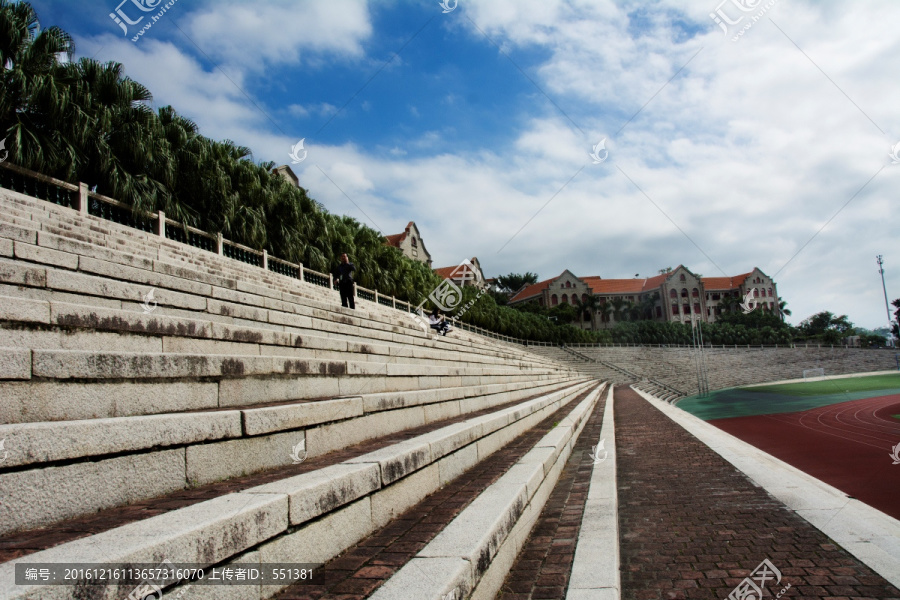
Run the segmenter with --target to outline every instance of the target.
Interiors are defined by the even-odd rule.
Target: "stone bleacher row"
[[[554,360],[529,353],[523,348],[459,331],[439,339],[421,330],[409,314],[362,300],[354,311],[339,307],[335,292],[9,191],[0,189],[0,432],[7,454],[0,467],[0,544],[64,527],[69,520],[142,502],[164,501],[167,494],[235,478],[277,472],[301,458],[310,462],[348,447],[424,427],[428,432],[328,466],[203,501],[76,539],[19,553],[25,562],[161,562],[220,564],[235,561],[325,562],[541,420],[591,390],[591,403],[600,393],[591,379]],[[0,564],[0,597],[69,598],[67,587],[16,588],[11,581],[15,560]],[[157,305],[148,315],[141,306],[151,289]],[[269,598],[278,588],[258,589],[258,598]],[[108,590],[106,597],[120,597],[123,590]],[[554,441],[562,449],[571,437]]]
[[[763,347],[738,347],[704,348],[709,388],[713,390],[766,382],[801,378],[805,369],[824,368],[826,375],[893,370],[897,368],[896,351],[891,349],[868,349],[832,347]],[[642,379],[653,379],[687,395],[696,394],[698,390],[697,371],[697,351],[691,348],[632,347],[578,347],[577,352],[593,359],[605,362],[635,374],[638,378],[631,378],[601,364],[579,360],[559,349],[535,348],[535,352],[567,364],[587,374],[617,382],[633,382]],[[680,397],[677,393],[660,385],[644,382],[640,387],[660,398],[670,400]]]

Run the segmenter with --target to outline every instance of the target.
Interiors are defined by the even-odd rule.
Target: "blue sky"
[[[33,1],[44,26],[57,25],[74,34],[79,55],[124,63],[127,74],[150,88],[156,106],[170,105],[199,124],[204,134],[250,147],[255,160],[290,164],[290,147],[304,137],[308,158],[292,166],[311,195],[333,212],[350,215],[390,235],[415,219],[438,267],[476,255],[489,275],[532,270],[547,279],[567,268],[578,274],[613,278],[654,275],[659,268],[683,264],[704,275],[738,274],[757,267],[774,276],[797,321],[823,309],[846,314],[858,325],[877,328],[887,321],[874,255],[885,254],[889,297],[900,297],[897,191],[900,168],[888,155],[900,139],[900,38],[892,24],[900,22],[900,4],[888,0],[847,3],[794,0],[659,1],[599,0],[462,0],[447,14],[437,1],[293,0],[179,0],[134,43],[129,38],[150,19],[130,27],[128,38],[109,16],[120,1]],[[591,148],[605,137],[608,159],[595,165]],[[120,9],[133,20],[144,14],[129,0]],[[710,13],[736,23],[721,30]],[[133,0],[155,7],[159,0]]]

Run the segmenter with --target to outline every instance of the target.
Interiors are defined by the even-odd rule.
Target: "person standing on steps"
[[[348,256],[345,252],[340,258],[341,262],[336,270],[334,274],[338,282],[342,307],[348,307],[355,310],[355,295],[353,273],[355,270],[353,263],[349,262]]]

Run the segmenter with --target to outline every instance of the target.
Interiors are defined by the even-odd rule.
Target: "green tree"
[[[780,297],[776,300],[778,301],[778,305],[781,316],[782,321],[784,321],[786,316],[792,316],[792,311],[787,308],[787,301]]]
[[[591,329],[595,330],[595,318],[597,311],[600,306],[599,297],[595,295],[591,295],[582,300],[577,297],[573,297],[573,302],[577,310],[581,321],[585,318],[589,319],[591,324]]]
[[[513,273],[496,277],[499,287],[508,293],[514,293],[526,285],[531,285],[538,282],[538,275],[535,273],[527,272],[523,274]]]

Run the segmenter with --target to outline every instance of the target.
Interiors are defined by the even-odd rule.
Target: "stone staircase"
[[[394,520],[542,422],[550,427],[484,497],[472,501],[486,527],[478,541],[451,533],[466,526],[452,523],[442,539],[456,540],[470,567],[467,577],[431,589],[429,597],[474,593],[497,552],[508,538],[521,544],[585,422],[605,390],[596,378],[524,348],[458,330],[438,339],[420,329],[410,314],[360,299],[354,312],[340,307],[336,292],[0,188],[0,435],[6,455],[0,466],[0,598],[126,598],[136,585],[15,585],[16,563],[199,564],[208,567],[233,564],[326,563]],[[286,584],[257,586],[192,586],[190,598],[271,598]],[[490,571],[502,579],[501,565]]]

